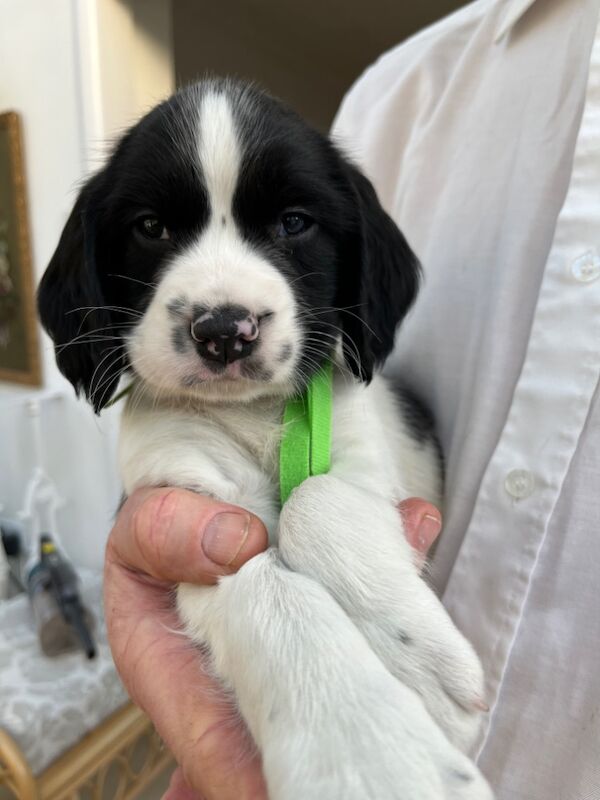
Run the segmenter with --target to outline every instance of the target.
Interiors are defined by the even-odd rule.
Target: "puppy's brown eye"
[[[289,212],[282,215],[278,235],[281,236],[294,236],[302,233],[312,226],[314,220],[304,213],[296,212]]]
[[[157,217],[149,216],[140,218],[136,222],[136,228],[145,238],[153,240],[166,240],[170,239],[170,234],[166,227]]]

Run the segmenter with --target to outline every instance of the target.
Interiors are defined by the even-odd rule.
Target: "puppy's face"
[[[395,327],[415,297],[419,267],[401,234],[380,206],[368,181],[336,151],[329,141],[272,98],[246,86],[226,81],[209,81],[187,88],[152,111],[123,137],[105,168],[84,187],[40,287],[39,305],[42,321],[55,341],[59,366],[78,390],[82,389],[98,411],[109,401],[124,370],[130,370],[159,394],[247,400],[266,394],[290,395],[298,390],[340,343],[351,372],[366,381],[392,347]]]

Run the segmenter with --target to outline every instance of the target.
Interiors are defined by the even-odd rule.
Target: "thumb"
[[[205,800],[200,794],[189,788],[184,778],[181,768],[177,767],[171,777],[168,789],[160,800]]]
[[[245,562],[266,548],[268,543],[266,528],[257,517],[243,509],[183,489],[160,488],[138,490],[128,498],[118,516],[107,546],[107,558],[163,582],[186,582],[212,585],[221,576],[233,573]]]

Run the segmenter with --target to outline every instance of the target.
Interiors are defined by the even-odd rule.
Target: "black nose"
[[[228,305],[202,311],[191,324],[191,335],[195,342],[198,354],[204,359],[219,362],[225,365],[248,356],[254,348],[259,334],[259,325],[257,317],[244,307],[233,305]]]

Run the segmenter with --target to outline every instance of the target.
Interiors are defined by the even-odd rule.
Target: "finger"
[[[113,559],[132,569],[140,571],[159,581],[213,584],[220,576],[233,573],[245,562],[267,547],[267,531],[259,519],[243,509],[186,490],[170,488],[138,490],[128,499],[119,513],[107,546]]]
[[[182,770],[177,766],[171,777],[168,789],[160,800],[206,800],[201,795],[189,787],[185,781]]]
[[[200,653],[180,632],[180,625],[167,588],[156,581],[152,582],[114,558],[114,549],[108,548],[105,566],[105,608],[107,628],[114,659],[124,684],[133,700],[146,711],[182,769],[186,784],[207,800],[267,800],[259,760],[249,743],[247,734],[229,705],[219,685],[204,669]]]
[[[438,509],[432,504],[418,498],[409,498],[398,505],[404,522],[406,537],[413,548],[421,555],[425,556],[437,538],[442,528],[442,518]]]

